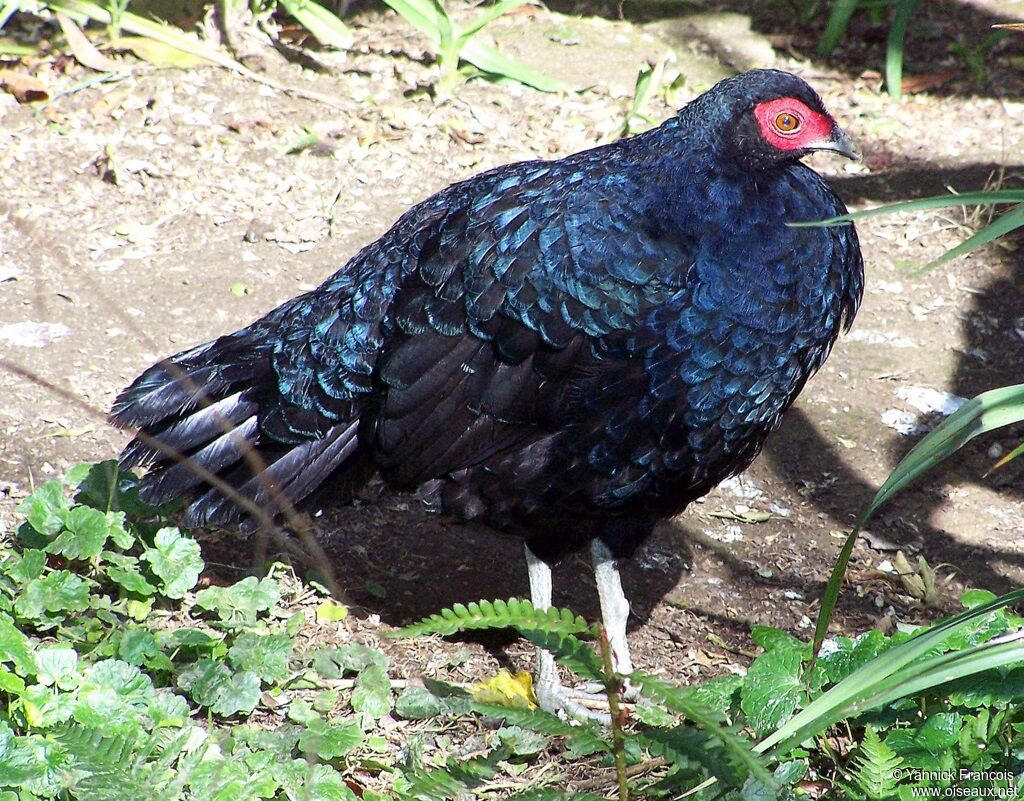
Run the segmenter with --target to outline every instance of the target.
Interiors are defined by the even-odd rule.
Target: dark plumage
[[[814,91],[794,75],[755,70],[722,82],[653,131],[565,158],[507,165],[453,185],[414,207],[317,289],[291,300],[248,327],[152,366],[116,399],[112,419],[180,452],[273,512],[273,488],[298,504],[329,478],[371,460],[394,487],[420,488],[440,510],[522,535],[533,552],[549,562],[599,536],[617,557],[630,554],[660,518],[673,515],[725,478],[746,468],[858,309],[864,270],[853,225],[828,228],[787,228],[786,222],[820,219],[846,211],[822,178],[797,160],[812,149],[851,150]],[[135,438],[122,455],[124,465],[151,465],[143,486],[152,502],[185,496],[191,525],[226,524],[244,517],[236,505],[149,443]],[[268,468],[256,477],[243,452],[251,446]],[[794,137],[782,112],[801,117]]]

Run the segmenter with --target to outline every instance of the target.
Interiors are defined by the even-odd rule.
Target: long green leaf
[[[968,253],[993,241],[1024,225],[1024,202],[973,235],[959,245],[948,251],[942,256],[919,269],[918,273],[930,270]]]
[[[875,695],[850,710],[854,714],[889,704],[901,698],[918,694],[947,683],[981,672],[1006,666],[1024,661],[1024,631],[1016,631],[990,641],[976,645],[961,651],[940,654],[898,672],[877,688]]]
[[[555,92],[564,89],[564,85],[556,79],[500,52],[492,45],[477,38],[466,41],[461,53],[461,58],[485,72],[506,77],[545,92]]]
[[[330,11],[312,0],[278,0],[286,12],[296,20],[318,40],[323,44],[342,50],[348,49],[353,41],[353,35],[343,21]]]
[[[822,55],[829,55],[835,48],[845,33],[851,18],[858,5],[858,0],[835,0],[824,31],[817,46],[817,54]]]
[[[948,671],[932,670],[939,662],[924,662],[891,682],[887,681],[913,662],[939,646],[958,630],[997,609],[1024,601],[1024,588],[970,609],[931,626],[909,640],[891,648],[862,666],[819,697],[758,745],[755,750],[764,752],[770,749],[781,755],[786,749],[822,732],[834,723],[883,699],[892,700],[936,686],[960,675],[969,675],[971,660],[980,660],[975,664],[986,664],[988,649],[978,646],[961,651],[961,673],[952,676]],[[911,690],[897,692],[902,682]],[[920,682],[925,674],[932,676],[927,682]],[[917,684],[910,684],[910,678],[916,678]]]
[[[383,1],[404,19],[429,37],[436,49],[441,46],[443,32],[446,24],[450,32],[450,21],[438,14],[434,4],[428,0],[385,0]]]
[[[719,741],[725,750],[731,754],[765,785],[774,788],[777,784],[761,760],[745,738],[731,731],[726,725],[721,714],[705,706],[693,698],[689,688],[676,687],[658,678],[636,670],[629,678],[631,682],[639,687],[645,696],[681,714],[700,727],[709,738]]]
[[[461,29],[457,37],[461,44],[467,41],[492,21],[505,14],[528,3],[530,0],[503,0],[487,8],[476,16],[466,28]]]
[[[870,517],[891,497],[974,438],[984,433],[1024,420],[1024,383],[989,391],[970,400],[927,435],[901,460],[860,516],[844,543],[828,581],[819,612],[813,645],[815,658],[826,635],[838,598],[842,582],[857,536]]]
[[[1024,202],[1024,190],[987,190],[957,194],[934,196],[879,206],[817,221],[806,221],[786,223],[791,227],[807,227],[830,226],[846,222],[902,212],[940,208],[987,205],[1015,204]]]
[[[149,38],[194,55],[242,74],[251,76],[253,73],[241,64],[213,48],[206,45],[179,29],[168,25],[152,21],[125,11],[119,19],[121,29],[131,33]],[[48,0],[47,5],[52,11],[61,11],[79,18],[86,18],[102,24],[109,25],[112,18],[107,10],[88,0]]]
[[[13,14],[20,9],[21,4],[21,0],[9,0],[1,5],[0,6],[0,30],[4,27]]]
[[[898,0],[888,37],[886,55],[886,84],[889,95],[893,100],[900,101],[902,94],[902,81],[905,38],[910,19],[920,0]]]

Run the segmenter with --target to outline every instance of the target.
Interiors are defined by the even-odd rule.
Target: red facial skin
[[[833,119],[827,115],[814,111],[801,101],[794,98],[781,98],[757,104],[754,111],[762,136],[770,144],[781,151],[792,151],[821,145],[831,140],[835,123]],[[776,123],[779,116],[785,114],[793,116],[799,123],[796,128],[788,132],[781,130]]]

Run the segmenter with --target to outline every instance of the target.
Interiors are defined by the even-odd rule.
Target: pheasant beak
[[[813,144],[809,149],[817,151],[831,151],[854,160],[859,160],[862,156],[853,141],[845,131],[837,125],[834,125],[829,138]]]

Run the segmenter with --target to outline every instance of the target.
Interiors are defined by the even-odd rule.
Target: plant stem
[[[613,669],[611,646],[604,626],[600,626],[598,640],[604,671],[604,680],[607,696],[611,721],[613,750],[615,771],[618,780],[619,794],[619,801],[629,801],[628,781],[625,753],[625,736],[623,730],[623,722],[624,712],[619,705],[620,681]]]

